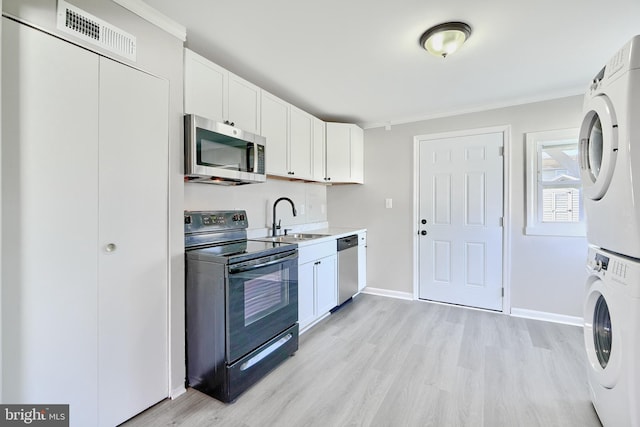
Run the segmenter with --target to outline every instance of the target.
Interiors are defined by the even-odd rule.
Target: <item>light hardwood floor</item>
[[[125,426],[235,426],[239,427],[290,426],[429,426],[520,427],[539,426],[578,427],[601,426],[588,397],[584,351],[581,328],[450,306],[365,295],[359,295],[353,302],[301,336],[300,347],[297,353],[231,404],[226,405],[192,389],[177,399],[164,401],[129,421]]]

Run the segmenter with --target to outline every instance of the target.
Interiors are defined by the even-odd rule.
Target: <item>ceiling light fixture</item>
[[[443,58],[456,51],[471,35],[471,28],[468,24],[461,22],[449,22],[437,25],[429,29],[421,36],[420,41],[422,47],[432,54]]]

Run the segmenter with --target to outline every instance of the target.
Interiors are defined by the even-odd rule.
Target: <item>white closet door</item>
[[[3,212],[2,235],[4,247],[2,261],[3,287],[2,291],[3,339],[3,403],[52,403],[69,404],[74,427],[95,425],[97,418],[97,294],[97,234],[98,186],[96,170],[98,165],[97,133],[98,129],[98,56],[34,29],[2,18],[2,198]]]
[[[167,245],[168,119],[168,82],[107,59],[100,58],[100,124],[99,147],[100,162],[99,251],[99,413],[100,425],[116,425],[168,396],[167,277],[168,260]]]

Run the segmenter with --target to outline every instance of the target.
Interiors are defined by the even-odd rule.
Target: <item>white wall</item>
[[[361,186],[333,186],[328,189],[328,220],[332,226],[362,226],[368,229],[368,249],[367,286],[413,294],[412,255],[414,234],[413,213],[413,137],[419,135],[505,125],[511,125],[512,150],[509,158],[512,170],[508,178],[511,189],[511,274],[508,279],[511,284],[511,307],[570,316],[582,317],[582,302],[585,280],[586,238],[525,236],[523,232],[526,220],[525,165],[525,133],[537,131],[579,127],[581,122],[582,96],[576,96],[554,100],[393,126],[390,131],[380,128],[365,130],[365,184]],[[385,209],[385,198],[393,198],[393,209]]]
[[[266,183],[229,187],[198,183],[185,183],[184,202],[185,210],[210,210],[243,209],[247,211],[250,229],[259,229],[271,227],[273,202],[280,197],[290,197],[295,204],[299,214],[293,218],[290,205],[284,201],[278,204],[276,215],[282,222],[282,227],[294,225],[322,222],[326,221],[326,185],[320,184],[297,182],[268,178]]]

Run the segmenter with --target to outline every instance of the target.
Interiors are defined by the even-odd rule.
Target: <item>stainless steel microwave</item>
[[[185,136],[185,181],[229,185],[236,185],[266,182],[265,155],[266,138],[244,131],[229,124],[217,122],[191,114],[184,116]]]

